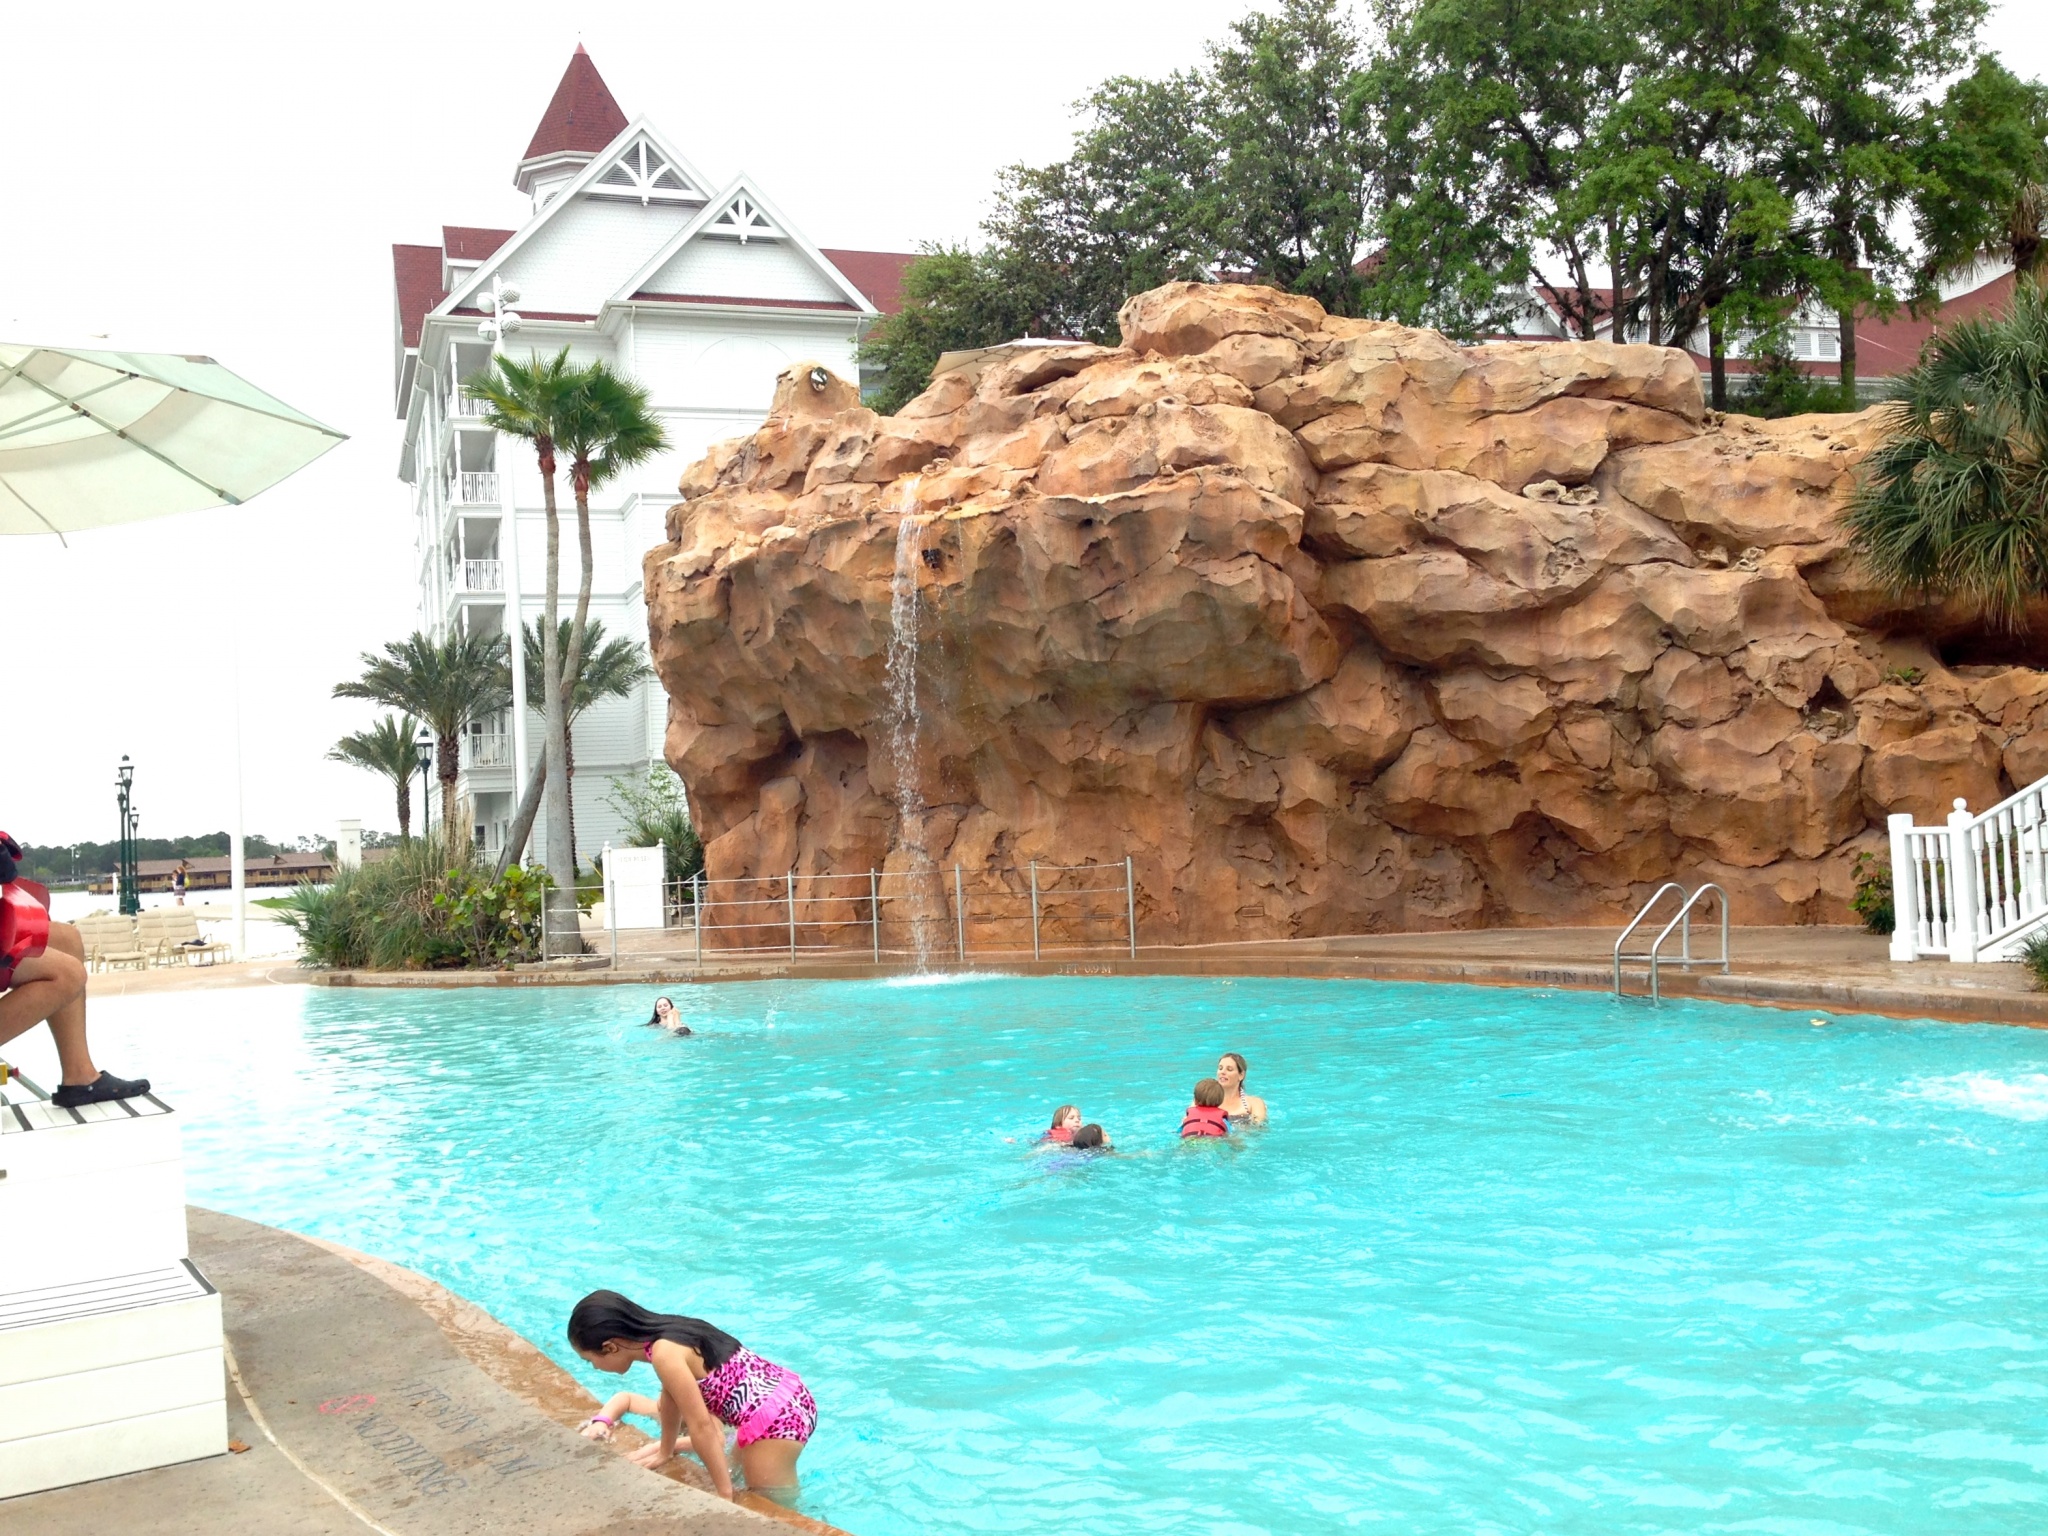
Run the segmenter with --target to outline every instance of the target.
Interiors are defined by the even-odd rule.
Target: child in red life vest
[[[1205,1078],[1194,1087],[1194,1102],[1185,1113],[1180,1132],[1182,1139],[1194,1137],[1222,1137],[1228,1134],[1230,1121],[1222,1109],[1224,1091],[1217,1079]]]
[[[1082,1116],[1076,1105],[1066,1104],[1055,1109],[1050,1128],[1040,1139],[1041,1143],[1071,1144],[1074,1132],[1083,1124]]]

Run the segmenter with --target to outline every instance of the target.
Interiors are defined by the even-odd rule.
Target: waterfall
[[[927,804],[924,796],[918,747],[921,726],[917,687],[921,598],[918,581],[925,525],[915,514],[916,480],[910,482],[900,512],[891,589],[891,636],[885,663],[890,720],[889,742],[901,843],[909,861],[911,935],[917,970],[927,971],[940,938],[934,899],[938,889],[937,873],[927,845]]]

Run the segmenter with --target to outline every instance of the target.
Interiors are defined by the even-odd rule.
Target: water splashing
[[[913,480],[906,490],[899,519],[891,593],[891,637],[885,661],[890,717],[890,748],[901,842],[909,861],[911,939],[918,972],[927,972],[940,938],[936,912],[937,872],[927,844],[928,809],[923,790],[918,746],[921,723],[917,687],[920,618],[922,606],[918,580],[926,524],[914,514],[917,481]]]

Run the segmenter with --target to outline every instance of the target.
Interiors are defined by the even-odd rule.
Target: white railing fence
[[[458,500],[466,504],[497,505],[499,500],[498,479],[496,472],[477,472],[463,471],[457,475]]]
[[[1138,892],[1132,860],[1067,867],[1038,863],[981,869],[871,870],[676,882],[660,879],[660,850],[606,849],[604,921],[586,925],[585,941],[629,961],[683,960],[695,966],[727,959],[844,957],[852,961],[917,960],[937,966],[1007,958],[1043,959],[1112,952],[1135,956]]]
[[[1895,923],[1890,958],[1903,961],[1938,956],[1965,963],[2015,958],[2023,941],[2048,924],[2048,855],[2044,855],[2044,833],[2048,833],[2047,779],[1974,816],[1959,798],[1944,827],[1916,826],[1909,814],[1888,817]]]
[[[468,767],[500,767],[508,765],[511,761],[509,733],[497,732],[465,733],[462,738],[463,766]]]
[[[504,590],[502,561],[496,559],[463,559],[462,566],[463,591],[494,593]]]

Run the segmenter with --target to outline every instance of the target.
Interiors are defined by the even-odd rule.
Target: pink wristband
[[[591,1416],[589,1422],[606,1424],[609,1427],[616,1427],[616,1421],[601,1414]]]

